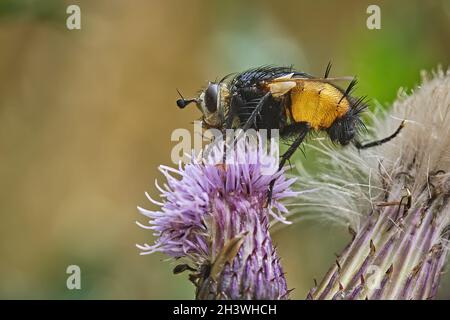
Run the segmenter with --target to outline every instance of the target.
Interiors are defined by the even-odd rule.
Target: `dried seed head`
[[[328,170],[318,176],[309,176],[302,172],[299,179],[299,184],[315,191],[303,194],[295,202],[302,203],[301,212],[306,208],[319,213],[318,217],[345,225],[356,231],[355,238],[340,256],[340,266],[334,275],[326,277],[311,296],[315,299],[330,299],[344,287],[347,293],[345,298],[392,299],[426,299],[435,297],[439,282],[439,278],[447,257],[450,216],[450,73],[439,70],[431,80],[425,73],[423,84],[409,96],[402,92],[390,112],[382,117],[380,111],[372,115],[374,126],[368,129],[379,138],[394,131],[402,120],[406,118],[406,126],[394,140],[378,147],[359,152],[353,147],[336,150],[320,141],[320,146],[310,146],[325,154],[323,161]],[[353,294],[359,284],[355,280],[359,275],[364,276],[365,282],[364,294]]]

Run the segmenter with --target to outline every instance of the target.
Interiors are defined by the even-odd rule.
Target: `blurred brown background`
[[[178,110],[175,104],[177,87],[188,97],[208,81],[228,73],[263,64],[295,65],[298,69],[321,76],[329,59],[333,62],[332,75],[358,75],[360,82],[358,92],[387,105],[394,99],[399,87],[413,88],[419,81],[419,70],[449,65],[450,39],[450,5],[448,1],[282,1],[116,1],[0,0],[0,298],[73,298],[164,299],[193,298],[193,287],[184,275],[172,276],[172,267],[161,254],[140,257],[134,243],[153,242],[151,233],[136,226],[135,220],[141,219],[136,209],[137,204],[155,210],[145,198],[144,191],[157,196],[153,183],[159,164],[170,164],[171,132],[176,128],[192,128],[190,122],[199,117],[195,109]],[[294,298],[303,299],[316,278],[321,278],[349,238],[346,231],[322,223],[304,222],[284,229],[274,235]],[[82,290],[69,291],[66,287],[66,267],[71,264],[80,265],[82,272]],[[81,8],[82,29],[70,31],[66,28],[66,6],[77,3]],[[381,30],[368,30],[366,9],[371,3],[381,6]],[[439,298],[450,298],[449,282],[446,276],[440,291]]]

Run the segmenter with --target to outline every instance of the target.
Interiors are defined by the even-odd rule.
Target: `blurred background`
[[[191,122],[201,116],[194,108],[176,109],[176,87],[189,97],[206,83],[229,73],[264,64],[292,65],[313,75],[322,75],[328,62],[333,61],[332,75],[358,75],[360,83],[357,91],[387,106],[394,100],[400,87],[412,88],[419,83],[421,70],[431,70],[439,64],[448,67],[450,60],[450,1],[297,1],[198,1],[98,0],[94,1],[28,0],[0,0],[0,299],[48,299],[192,299],[195,291],[186,274],[172,275],[172,265],[160,254],[141,256],[134,243],[154,242],[151,233],[136,226],[135,220],[145,221],[136,210],[136,205],[156,209],[145,199],[144,190],[157,197],[153,180],[161,179],[156,166],[170,163],[171,133],[176,128],[192,128]],[[313,283],[313,278],[321,279],[351,236],[345,231],[330,225],[310,221],[289,226],[274,235],[294,298],[303,299]],[[82,291],[66,289],[66,267],[73,264],[80,266],[82,274]],[[66,7],[75,3],[81,7],[81,30],[67,30],[66,25]],[[369,30],[366,26],[367,8],[372,3],[381,7],[381,30]],[[450,279],[446,275],[439,292],[439,298],[450,298]]]

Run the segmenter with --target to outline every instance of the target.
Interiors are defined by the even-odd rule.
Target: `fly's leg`
[[[244,107],[245,103],[244,102],[239,94],[234,94],[231,99],[230,106],[228,112],[226,116],[225,128],[227,129],[231,129],[233,124],[234,119],[237,114],[242,107]]]
[[[268,91],[261,99],[242,128],[243,132],[251,128],[252,124],[254,124],[256,130],[256,119],[263,109],[264,108],[271,104],[272,100],[272,94]]]
[[[257,116],[261,113],[262,110],[269,106],[272,102],[272,96],[270,92],[268,92],[261,98],[244,125],[241,127],[242,131],[238,133],[240,134],[235,138],[234,145],[235,147],[237,143],[240,140],[247,130],[251,128],[253,123],[255,126],[255,130],[256,128],[256,120]]]
[[[396,130],[394,133],[387,137],[382,139],[370,142],[363,144],[362,145],[359,141],[355,140],[354,143],[355,146],[358,150],[365,149],[381,145],[387,142],[388,142],[394,138],[398,135],[405,125],[405,120],[403,120],[400,125]]]
[[[230,145],[230,141],[228,141],[226,133],[227,129],[232,129],[234,119],[240,109],[240,108],[244,106],[244,103],[240,95],[236,94],[231,98],[230,106],[228,112],[226,116],[225,125],[225,131],[223,132],[224,142],[223,162],[225,165],[226,161],[227,151],[229,149]]]
[[[281,157],[278,169],[279,172],[283,168],[286,163],[300,146],[304,140],[310,128],[309,124],[304,122],[299,123],[294,123],[284,130],[287,130],[285,131],[294,130],[298,133],[294,141],[287,150]],[[274,184],[276,179],[273,179],[270,183],[266,202],[264,207],[268,207],[270,205],[272,198]]]

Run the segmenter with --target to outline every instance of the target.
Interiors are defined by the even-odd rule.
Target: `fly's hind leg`
[[[295,123],[288,126],[284,131],[288,132],[291,131],[297,132],[297,135],[293,143],[289,147],[288,149],[281,157],[278,169],[279,172],[283,168],[286,163],[300,146],[304,140],[310,128],[309,124],[304,122],[299,123]],[[276,179],[273,179],[270,183],[266,202],[264,207],[268,207],[271,203],[274,184]]]
[[[365,149],[381,145],[387,142],[388,142],[394,138],[398,135],[405,125],[405,120],[403,120],[400,125],[396,130],[394,133],[387,137],[382,139],[366,143],[363,144],[356,140],[354,142],[355,147],[359,150],[361,149]]]

